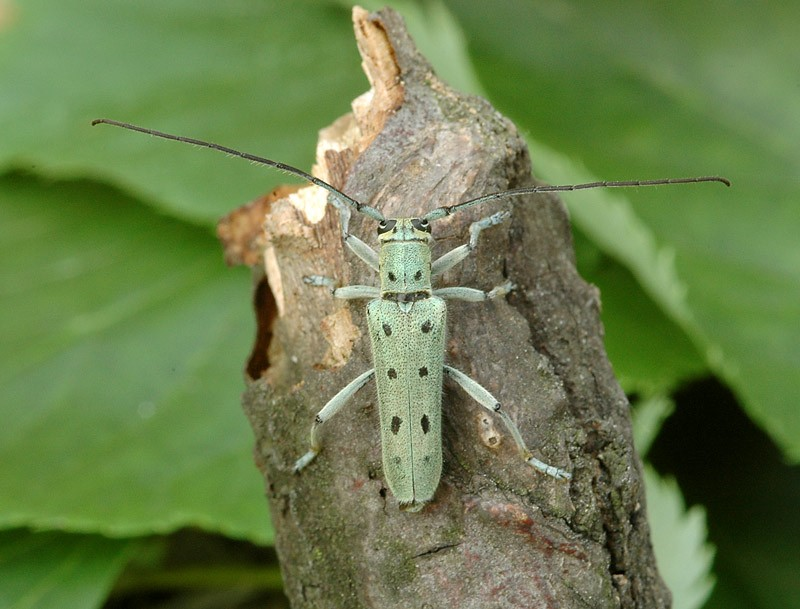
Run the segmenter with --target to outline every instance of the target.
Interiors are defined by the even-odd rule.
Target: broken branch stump
[[[476,253],[444,276],[441,285],[462,285],[488,289],[510,279],[518,286],[507,298],[485,303],[450,303],[446,361],[470,375],[498,397],[537,457],[574,473],[571,482],[555,481],[525,465],[500,422],[456,387],[444,384],[444,473],[434,501],[417,514],[402,512],[383,481],[375,388],[366,388],[322,430],[324,446],[319,458],[298,476],[292,473],[293,462],[308,449],[308,431],[315,413],[345,384],[372,366],[362,302],[334,300],[327,291],[303,285],[303,275],[320,274],[336,277],[342,284],[376,284],[374,273],[342,246],[338,216],[320,188],[304,187],[262,199],[225,220],[220,228],[232,259],[257,261],[255,302],[260,331],[247,370],[250,383],[243,404],[256,436],[256,460],[265,478],[286,591],[294,607],[354,608],[414,607],[476,609],[491,607],[669,607],[669,595],[657,572],[649,540],[641,467],[633,447],[627,400],[616,381],[604,351],[597,290],[577,276],[567,214],[556,196],[529,196],[492,204],[491,211],[512,210],[512,219],[483,233]],[[355,34],[372,89],[353,102],[353,112],[321,132],[315,174],[357,200],[379,208],[387,217],[410,216],[489,193],[533,184],[527,149],[515,126],[483,100],[458,93],[439,80],[415,48],[399,16],[389,9],[372,14],[354,9]],[[468,241],[468,225],[491,210],[478,207],[434,223],[434,257]],[[349,230],[374,245],[375,222],[354,213]],[[266,211],[265,236],[257,230]]]

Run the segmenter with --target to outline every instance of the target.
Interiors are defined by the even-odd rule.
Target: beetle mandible
[[[435,208],[419,218],[385,218],[378,209],[359,202],[322,180],[295,167],[209,142],[170,134],[109,119],[95,119],[91,125],[108,124],[170,140],[178,141],[216,150],[292,174],[326,190],[340,215],[343,241],[354,254],[379,274],[380,286],[354,285],[339,287],[333,278],[316,275],[303,278],[308,285],[329,288],[334,297],[344,299],[368,299],[367,317],[374,367],[358,376],[334,396],[317,414],[311,428],[309,450],[294,463],[294,471],[299,472],[311,463],[321,451],[319,427],[336,413],[374,377],[377,387],[384,474],[388,485],[401,507],[409,511],[418,511],[431,501],[440,481],[442,465],[441,428],[441,396],[444,377],[449,377],[484,408],[501,418],[525,462],[538,471],[559,480],[569,480],[573,476],[565,469],[550,465],[534,457],[526,445],[518,428],[491,393],[464,373],[444,363],[446,320],[446,299],[480,302],[506,296],[515,286],[509,281],[488,291],[465,287],[432,288],[432,279],[457,265],[476,249],[480,232],[506,220],[511,213],[505,211],[492,214],[471,224],[469,241],[433,261],[430,247],[432,222],[471,207],[503,198],[537,193],[581,190],[595,188],[627,187],[706,182],[730,183],[726,178],[715,176],[626,181],[606,181],[572,185],[534,186],[488,194],[454,205]],[[378,222],[379,253],[349,232],[349,219],[353,210]]]

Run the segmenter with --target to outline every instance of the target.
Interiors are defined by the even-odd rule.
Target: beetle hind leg
[[[294,473],[298,473],[313,461],[319,453],[321,449],[321,444],[319,436],[319,427],[333,416],[363,387],[371,380],[375,373],[375,369],[370,369],[357,377],[335,395],[319,412],[316,416],[311,428],[310,437],[310,449],[294,463]]]
[[[572,478],[571,474],[565,470],[545,463],[535,458],[527,447],[517,427],[508,415],[502,410],[501,405],[491,393],[464,373],[445,364],[444,373],[457,382],[468,395],[486,409],[500,416],[515,442],[522,456],[526,463],[537,470],[556,479],[568,480]]]

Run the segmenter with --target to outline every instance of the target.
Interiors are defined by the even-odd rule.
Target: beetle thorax
[[[428,223],[415,218],[402,218],[382,222],[378,230],[380,243],[379,262],[379,270],[382,298],[404,302],[424,299],[431,295],[431,265],[430,232]]]

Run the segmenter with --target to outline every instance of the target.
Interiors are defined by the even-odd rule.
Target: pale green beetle
[[[621,187],[716,181],[730,186],[728,179],[715,176],[639,181],[598,182],[563,186],[537,186],[494,193],[452,206],[436,208],[420,218],[387,219],[375,208],[359,203],[329,184],[297,168],[212,143],[173,135],[107,119],[96,119],[92,124],[109,124],[163,138],[210,148],[278,169],[300,177],[328,191],[340,214],[344,241],[356,255],[379,274],[380,287],[357,285],[338,287],[333,279],[320,276],[305,277],[306,284],[329,287],[335,297],[346,299],[368,299],[367,320],[372,349],[374,368],[361,374],[333,397],[318,413],[312,426],[310,450],[293,464],[297,473],[311,462],[320,451],[319,426],[329,419],[374,377],[377,385],[384,475],[390,489],[402,507],[410,511],[418,511],[432,499],[440,481],[442,466],[441,437],[441,400],[443,377],[449,376],[483,407],[501,417],[525,461],[535,469],[556,479],[571,479],[571,474],[564,469],[546,464],[531,454],[516,426],[489,392],[468,376],[444,363],[446,319],[445,298],[477,302],[504,296],[514,287],[510,281],[487,292],[467,287],[432,288],[432,278],[443,273],[465,259],[476,248],[480,232],[505,220],[509,212],[497,213],[471,224],[469,242],[432,261],[430,223],[471,206],[506,197],[545,192],[567,191],[603,187]],[[351,209],[378,221],[379,254],[348,231]]]

